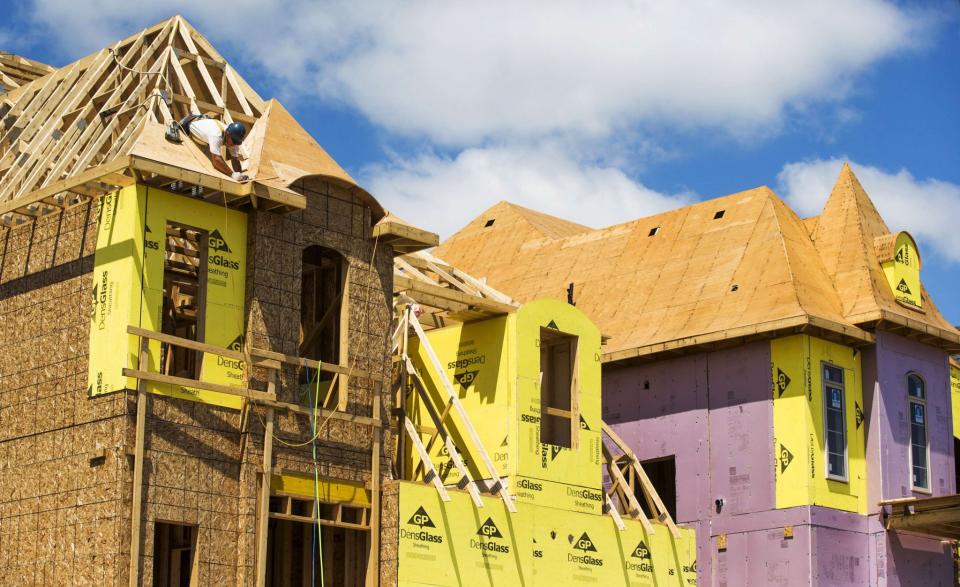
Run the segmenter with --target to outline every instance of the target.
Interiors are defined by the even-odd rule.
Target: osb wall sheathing
[[[87,204],[39,218],[35,223],[0,230],[0,395],[0,585],[116,585],[127,567],[123,555],[122,499],[130,490],[123,444],[129,427],[123,395],[88,399],[86,392],[89,315],[96,230],[95,207]]]
[[[87,205],[38,219],[34,224],[0,230],[0,374],[0,585],[127,585],[131,488],[136,405],[131,393],[89,399],[86,392],[89,314],[96,229],[95,207]],[[241,435],[239,412],[186,401],[149,396],[147,417],[142,570],[144,585],[152,580],[153,531],[156,520],[197,525],[200,580],[203,585],[253,585],[254,575],[257,485],[262,463],[262,411],[249,417],[249,435]],[[255,346],[296,355],[298,344],[301,256],[303,247],[316,243],[340,251],[349,262],[349,364],[381,377],[381,381],[351,376],[349,412],[369,416],[374,392],[382,395],[381,417],[385,422],[391,408],[387,384],[389,359],[385,333],[389,330],[392,253],[386,245],[375,248],[369,237],[370,209],[341,188],[317,181],[307,186],[309,209],[291,217],[254,213],[251,218],[248,290],[249,333]],[[331,419],[318,439],[320,475],[370,482],[371,430]],[[290,448],[274,442],[274,466],[312,473],[310,447]],[[310,438],[308,419],[277,413],[276,432],[283,439],[300,443]],[[384,585],[395,582],[389,551],[396,538],[386,524],[382,535]],[[295,401],[296,374],[290,370],[282,379],[278,394],[283,401]],[[395,516],[396,497],[384,499],[383,517]],[[381,478],[388,476],[389,458],[381,453]],[[385,425],[382,446],[389,446],[389,430]]]
[[[317,179],[307,179],[294,186],[308,197],[307,210],[285,216],[253,213],[248,232],[248,336],[253,347],[296,355],[299,347],[300,291],[303,249],[313,244],[337,250],[347,260],[348,365],[372,374],[379,379],[350,376],[348,413],[371,416],[373,394],[381,395],[381,418],[384,422],[382,448],[390,444],[387,415],[391,408],[388,380],[390,363],[386,337],[392,319],[391,302],[393,259],[389,247],[379,244],[374,252],[374,242],[369,238],[371,222],[370,211],[363,201],[337,185]],[[372,431],[369,427],[330,419],[317,437],[317,454],[320,476],[370,483]],[[241,478],[243,549],[241,584],[251,585],[253,575],[258,474],[262,466],[263,410],[257,410],[250,420]],[[311,446],[293,447],[274,441],[274,466],[313,475]],[[277,411],[274,434],[289,444],[305,443],[312,437],[309,418]],[[299,403],[296,370],[285,369],[277,391],[280,401]],[[390,460],[381,448],[381,480],[388,475]],[[396,498],[383,500],[384,515],[395,507]],[[267,377],[263,370],[254,371],[257,386]],[[380,539],[384,548],[391,542],[386,528]],[[380,569],[389,576],[390,566],[383,562]]]

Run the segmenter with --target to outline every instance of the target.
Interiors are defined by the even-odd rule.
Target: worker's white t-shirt
[[[214,155],[221,156],[221,149],[223,142],[223,137],[226,126],[218,120],[208,118],[197,119],[190,123],[189,130],[191,136],[202,143],[206,143],[209,147],[209,152]],[[239,146],[235,145],[227,148],[232,157],[239,157]]]

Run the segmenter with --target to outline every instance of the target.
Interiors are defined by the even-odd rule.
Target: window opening
[[[578,444],[579,418],[578,401],[579,388],[577,380],[577,337],[548,328],[540,328],[540,367],[541,417],[540,442],[566,448],[576,448]]]
[[[652,237],[658,234],[659,233],[660,227],[658,226],[651,229],[650,230],[648,234],[648,237]]]
[[[319,511],[321,547],[315,543],[317,536],[317,519],[314,499],[303,499],[282,495],[270,497],[268,528],[266,582],[267,587],[296,586],[364,586],[369,555],[369,509],[321,502]],[[321,561],[323,569],[321,581]]]
[[[346,285],[346,261],[339,253],[324,247],[314,245],[304,249],[301,288],[300,341],[299,353],[302,357],[332,364],[341,364],[343,342],[342,337],[345,331],[343,305],[344,292]],[[322,371],[318,374],[321,382],[321,398],[326,397],[333,384],[335,374]],[[316,372],[311,371],[308,378],[307,369],[301,370],[301,384],[315,383]]]
[[[161,332],[189,340],[204,342],[205,312],[207,277],[207,232],[180,224],[167,222],[165,228],[163,299]],[[163,345],[161,353],[162,373],[196,379],[200,374],[201,353],[173,345]]]
[[[154,528],[154,540],[153,585],[168,587],[193,587],[199,584],[196,551],[198,530],[196,526],[160,522],[156,522]]]
[[[907,378],[910,415],[910,440],[911,488],[929,492],[928,442],[926,418],[926,398],[924,381],[918,374],[909,374]]]
[[[826,470],[827,478],[842,481],[847,481],[847,444],[845,418],[845,401],[844,372],[842,368],[823,363],[824,417],[826,460]]]
[[[676,470],[675,455],[644,461],[640,463],[672,519],[677,520],[676,503]],[[651,511],[640,484],[636,485],[634,492],[646,516],[650,519],[657,519],[656,513]]]
[[[485,228],[493,226],[495,222],[495,219],[490,219],[486,221],[484,225]]]
[[[714,220],[723,218],[725,213],[725,210],[720,210],[715,213],[715,214],[713,218]]]

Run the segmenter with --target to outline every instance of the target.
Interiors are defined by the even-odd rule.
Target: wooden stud
[[[261,481],[257,533],[257,549],[256,582],[257,587],[265,587],[266,580],[267,546],[269,518],[270,487],[271,483],[273,441],[274,425],[274,409],[268,406],[266,413],[263,453],[263,469]],[[274,395],[276,391],[276,374],[271,372],[267,390]]]
[[[140,581],[140,562],[143,488],[144,454],[147,401],[146,385],[144,381],[139,381],[137,391],[137,405],[135,438],[132,506],[131,515],[131,531],[129,573],[129,587],[139,587]],[[142,339],[139,358],[141,366],[148,364],[149,359],[147,343],[146,339]]]

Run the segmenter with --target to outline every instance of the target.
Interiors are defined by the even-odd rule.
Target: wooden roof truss
[[[0,50],[0,94],[10,91],[55,71],[51,66]]]
[[[240,184],[221,176],[190,171],[130,152],[147,123],[167,123],[193,113],[212,113],[226,122],[255,123],[264,111],[264,102],[207,41],[178,15],[78,61],[0,95],[0,218],[6,225],[22,223],[55,210],[80,203],[107,191],[140,182],[235,207],[255,206],[263,199],[266,208],[286,211],[306,206],[299,194],[252,182]]]
[[[439,328],[454,322],[464,322],[482,319],[514,312],[520,305],[506,295],[486,284],[485,280],[480,280],[424,251],[396,257],[394,263],[394,294],[398,301],[417,304],[422,312],[420,322],[425,329]]]

